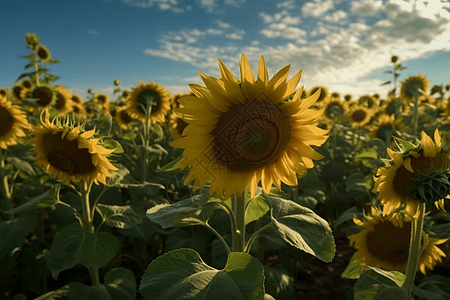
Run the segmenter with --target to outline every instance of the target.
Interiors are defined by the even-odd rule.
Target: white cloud
[[[350,3],[352,12],[364,16],[376,15],[382,11],[383,7],[383,0],[360,0],[358,1],[354,1]]]
[[[143,8],[150,8],[154,6],[155,6],[159,9],[164,11],[169,10],[176,13],[182,13],[187,10],[190,10],[190,7],[180,7],[180,4],[182,0],[122,0],[123,3],[133,6]]]
[[[225,37],[230,39],[237,40],[242,40],[245,33],[245,31],[243,30],[239,30],[237,31],[236,31],[232,33],[226,34]]]
[[[336,11],[330,15],[327,15],[324,17],[325,21],[335,23],[339,22],[347,18],[347,14],[345,11],[339,10],[337,11]]]
[[[308,17],[319,17],[321,16],[333,8],[334,6],[333,0],[315,0],[315,1],[304,4],[302,8],[302,12],[303,16]]]
[[[227,29],[232,27],[232,25],[223,21],[219,19],[220,20],[217,20],[213,23],[215,23],[220,27],[218,28]]]
[[[295,7],[295,2],[293,0],[290,0],[286,1],[277,3],[277,8],[281,8],[289,10],[293,10],[296,6]]]
[[[296,27],[292,27],[287,25],[283,23],[272,23],[272,24],[267,27],[267,28],[260,31],[260,33],[264,36],[268,38],[276,38],[281,37],[281,38],[297,40],[299,42],[305,42],[304,37],[308,36],[307,35],[306,31]]]

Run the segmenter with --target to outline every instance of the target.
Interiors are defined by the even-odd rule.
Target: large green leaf
[[[153,207],[147,210],[147,217],[152,221],[158,224],[163,228],[166,228],[174,226],[181,220],[185,218],[194,217],[200,215],[202,211],[202,207],[209,199],[209,195],[206,190],[202,190],[202,193],[182,200],[173,204],[160,204]]]
[[[34,299],[35,300],[53,300],[66,299],[69,294],[69,285],[65,285],[67,286],[64,286],[60,289],[52,291],[49,292]]]
[[[353,279],[358,279],[360,276],[364,268],[364,266],[361,266],[357,261],[355,255],[353,255],[348,265],[344,271],[341,276],[344,278]]]
[[[11,156],[13,157],[7,157],[6,160],[7,162],[12,164],[15,168],[23,172],[28,175],[32,176],[36,175],[36,173],[33,168],[31,164],[25,160],[21,159],[22,158]]]
[[[216,300],[226,300],[230,299],[237,300],[264,300],[264,280],[263,269],[259,261],[255,258],[248,254],[235,252],[230,254],[226,265],[223,270],[217,270],[205,264],[198,253],[190,249],[178,249],[159,257],[151,263],[142,278],[139,290],[144,297],[148,300],[166,300],[189,299]]]
[[[334,257],[336,248],[331,228],[327,222],[316,214],[310,209],[302,206],[292,201],[264,194],[264,197],[271,207],[271,215],[272,221],[277,232],[283,239],[291,245],[306,252],[315,256],[325,262],[330,262]]]
[[[266,280],[265,281],[265,292],[271,295],[278,300],[288,300],[293,299],[294,295],[294,280],[289,274],[285,267],[280,264],[278,264],[273,267],[264,267]]]
[[[33,229],[35,222],[31,216],[25,215],[13,220],[5,221],[0,223],[0,235],[1,239],[0,246],[0,259],[10,254],[14,248],[22,246],[29,231]]]
[[[119,248],[119,242],[118,238],[111,234],[104,232],[97,233],[95,234],[82,229],[78,223],[73,223],[63,229],[58,233],[51,246],[47,259],[47,265],[56,280],[60,272],[74,267],[77,263],[81,263],[87,266],[98,267],[104,267],[116,254]]]
[[[403,273],[395,271],[386,271],[376,268],[366,266],[360,277],[355,284],[354,289],[354,295],[355,299],[362,300],[408,300],[407,292],[401,288],[405,277]]]
[[[58,203],[59,202],[55,194],[55,193],[59,192],[59,188],[57,187],[53,187],[53,188],[44,193],[40,195],[30,199],[22,205],[7,211],[6,212],[10,214],[22,213],[28,211],[34,210],[34,209],[50,207]]]
[[[131,270],[124,268],[114,268],[109,271],[105,275],[105,283],[103,284],[106,288],[111,297],[112,300],[132,300],[136,299],[136,283],[133,272]]]
[[[97,204],[96,209],[102,217],[102,218],[106,225],[123,229],[131,228],[137,225],[142,223],[143,218],[145,215],[138,212],[129,206],[119,206],[113,205]]]
[[[265,200],[264,202],[264,197],[262,194],[258,194],[254,199],[252,199],[246,210],[245,223],[248,224],[259,219],[266,214],[269,210],[269,206]]]

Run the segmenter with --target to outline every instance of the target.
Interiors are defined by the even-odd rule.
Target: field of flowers
[[[288,81],[289,65],[270,77],[262,56],[257,70],[252,70],[243,53],[240,63],[240,74],[232,74],[219,59],[220,79],[199,72],[205,85],[191,84],[189,94],[173,94],[158,83],[140,81],[131,90],[123,89],[119,79],[114,80],[114,99],[88,88],[87,97],[73,94],[56,82],[59,77],[50,73],[51,65],[59,62],[34,34],[27,34],[24,41],[29,51],[25,71],[13,87],[0,89],[0,298],[17,300],[34,299],[152,300],[201,299],[213,300],[362,299],[412,299],[439,300],[450,299],[450,245],[450,215],[446,210],[450,194],[450,84],[431,86],[426,76],[419,74],[398,80],[404,68],[396,55],[391,57],[393,80],[383,84],[393,86],[389,94],[341,95],[322,86],[296,89],[301,77],[300,70]]]

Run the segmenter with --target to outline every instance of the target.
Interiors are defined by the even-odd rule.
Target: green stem
[[[207,228],[217,237],[224,247],[228,256],[231,252],[231,251],[227,243],[219,233],[212,227],[211,227],[209,223],[205,222],[203,225]]]
[[[426,204],[424,203],[419,203],[418,207],[419,215],[417,219],[412,218],[411,225],[411,238],[407,266],[405,274],[405,279],[403,287],[407,292],[409,298],[411,298],[414,281],[415,277],[418,267],[421,254],[421,246],[423,225],[424,221]]]
[[[92,185],[92,181],[88,182],[84,181],[80,183],[81,195],[81,201],[83,212],[83,221],[85,230],[87,230],[91,233],[95,233],[95,229],[93,225],[93,220],[91,212],[89,197]],[[99,275],[97,267],[87,266],[91,279],[91,283],[93,286],[100,285]]]
[[[3,178],[1,180],[1,188],[3,192],[4,196],[4,200],[3,203],[0,203],[0,208],[2,208],[2,214],[4,219],[7,220],[12,220],[14,216],[11,214],[4,213],[3,211],[7,211],[11,209],[12,209],[12,195],[8,182],[7,174],[4,174]],[[5,157],[3,153],[2,149],[0,149],[0,170],[4,170],[6,165],[5,162]]]
[[[416,136],[417,132],[418,122],[419,116],[418,111],[419,105],[418,98],[416,95],[414,104],[413,119],[413,135]]]
[[[244,252],[245,244],[245,214],[246,210],[245,199],[245,190],[240,198],[234,192],[231,198],[232,200],[232,209],[234,213],[236,220],[236,228],[232,232],[233,239],[232,250],[234,252]]]
[[[145,112],[145,123],[143,124],[144,134],[144,140],[142,141],[143,147],[144,145],[143,161],[142,165],[143,169],[143,179],[144,183],[147,179],[148,159],[148,150],[150,143],[150,119],[152,106],[152,102],[148,100],[146,105]]]
[[[244,250],[245,253],[249,253],[249,252],[251,249],[251,247],[256,238],[258,237],[260,233],[269,228],[273,226],[273,223],[270,223],[260,228],[252,235],[247,243],[247,244]]]
[[[36,82],[36,86],[38,87],[40,86],[39,79],[38,69],[38,65],[36,62],[34,65],[35,72],[36,72],[35,76]]]

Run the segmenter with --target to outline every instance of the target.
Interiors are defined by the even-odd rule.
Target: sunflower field
[[[119,79],[114,80],[114,99],[88,88],[86,96],[73,94],[56,82],[59,77],[50,73],[51,65],[59,62],[34,34],[26,34],[25,43],[27,50],[25,70],[13,87],[0,89],[0,299],[17,300],[35,299],[156,300],[196,299],[212,300],[363,299],[410,299],[439,300],[450,299],[450,245],[450,215],[447,211],[450,197],[450,90],[450,84],[431,86],[427,76],[418,73],[399,81],[403,67],[397,56],[392,56],[392,80],[383,84],[393,86],[389,94],[342,95],[323,86],[298,88],[302,73],[299,69],[288,81],[289,65],[270,77],[262,55],[257,69],[252,69],[245,55],[240,56],[240,74],[232,74],[219,58],[220,79],[199,72],[203,85],[191,84],[189,94],[173,94],[158,83],[141,81],[129,90],[122,87]]]

